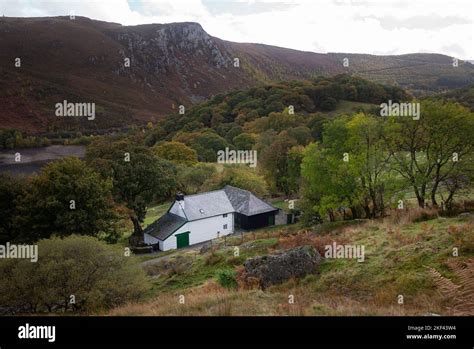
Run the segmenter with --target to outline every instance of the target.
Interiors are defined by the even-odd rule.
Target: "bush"
[[[217,274],[219,284],[224,287],[227,288],[232,289],[236,289],[238,285],[236,279],[237,273],[233,270],[227,269],[223,269],[225,270],[219,270]]]
[[[213,251],[208,255],[206,256],[204,261],[204,265],[208,266],[212,266],[223,261],[224,257],[220,254],[214,253],[214,251]]]
[[[390,215],[386,220],[389,224],[397,225],[401,226],[413,223],[421,222],[437,218],[439,215],[438,210],[434,208],[414,208],[407,210],[391,210]]]
[[[34,263],[25,259],[5,259],[0,262],[0,309],[7,313],[36,313],[66,311],[92,312],[113,307],[131,300],[137,300],[149,288],[144,271],[128,257],[125,256],[123,251],[98,240],[93,237],[73,235],[63,239],[55,238],[38,241],[38,261]]]
[[[410,215],[410,218],[411,222],[421,222],[437,218],[439,216],[438,211],[437,209],[433,208],[416,208],[418,209],[413,209],[409,211]]]

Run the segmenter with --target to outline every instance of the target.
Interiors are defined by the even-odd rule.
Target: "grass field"
[[[432,267],[456,282],[455,276],[447,266],[455,247],[459,249],[459,260],[474,258],[474,218],[469,218],[449,218],[439,217],[424,222],[394,221],[390,218],[354,224],[329,224],[309,232],[301,231],[297,225],[281,228],[265,229],[245,235],[243,244],[239,236],[226,240],[227,245],[238,245],[240,254],[237,258],[233,246],[225,246],[223,238],[215,242],[213,251],[201,253],[196,249],[174,251],[161,258],[148,261],[143,265],[154,285],[143,302],[130,304],[114,309],[110,315],[421,315],[429,313],[450,314],[449,301],[441,296],[427,267]],[[217,281],[217,276],[221,270],[237,270],[247,258],[258,255],[270,254],[300,245],[309,244],[319,246],[333,242],[365,246],[365,260],[361,262],[344,259],[324,259],[317,274],[270,287],[264,291],[257,289],[225,289]],[[181,305],[178,301],[180,295],[186,296],[186,303]],[[295,304],[288,304],[288,295],[294,295]],[[403,296],[403,304],[398,303],[399,295]]]
[[[146,216],[142,225],[144,229],[145,228],[159,218],[164,214],[166,213],[170,206],[171,206],[172,202],[165,202],[165,203],[148,208]]]

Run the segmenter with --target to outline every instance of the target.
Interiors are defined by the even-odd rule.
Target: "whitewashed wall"
[[[233,220],[233,213],[229,213],[225,219],[222,215],[189,222],[185,224],[165,240],[162,244],[160,242],[160,250],[164,251],[177,248],[177,239],[175,235],[185,232],[190,231],[189,240],[190,245],[196,244],[202,242],[217,238],[217,232],[220,232],[219,236],[221,237],[227,235],[232,234],[234,230]],[[224,224],[227,224],[227,229],[223,229]]]
[[[156,244],[160,241],[154,237],[150,235],[145,233],[144,236],[144,243],[150,245]]]

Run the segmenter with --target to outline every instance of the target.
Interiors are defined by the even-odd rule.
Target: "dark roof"
[[[186,219],[177,215],[167,212],[167,213],[151,224],[145,228],[144,233],[152,236],[160,240],[164,240],[171,235],[185,223],[186,223]]]
[[[227,185],[223,189],[232,205],[235,211],[244,215],[249,216],[255,215],[278,210],[279,209],[271,205],[260,199],[250,192],[246,190],[235,187]]]

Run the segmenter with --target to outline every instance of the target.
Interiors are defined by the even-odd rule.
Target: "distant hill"
[[[474,112],[474,84],[469,86],[457,89],[452,90],[447,92],[436,95],[435,98],[441,98],[454,101],[459,103],[470,109],[470,110]]]
[[[316,77],[348,73],[386,84],[394,84],[421,94],[461,87],[474,81],[474,65],[460,62],[457,68],[452,67],[452,58],[443,55],[419,54],[396,56],[382,56],[305,52],[266,45],[229,42],[209,36],[198,23],[180,23],[127,26],[77,17],[73,21],[67,17],[21,18],[1,17],[0,25],[0,125],[32,133],[67,129],[89,131],[123,127],[157,121],[164,115],[177,110],[181,104],[187,107],[220,93],[283,80],[304,80]],[[72,102],[96,102],[96,120],[88,121],[84,118],[54,116],[54,105],[65,100]],[[21,58],[21,67],[15,67],[15,58]],[[349,67],[343,67],[343,58],[349,58]],[[130,59],[130,68],[124,65],[126,58]],[[240,67],[234,67],[236,57]]]

